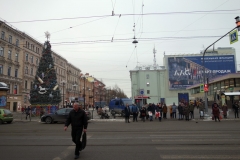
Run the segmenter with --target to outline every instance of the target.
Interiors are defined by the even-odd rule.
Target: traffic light
[[[204,84],[204,92],[208,92],[208,86],[209,88],[208,84]]]

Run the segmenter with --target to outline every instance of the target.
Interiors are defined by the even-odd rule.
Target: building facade
[[[240,93],[240,73],[231,73],[220,77],[215,78],[210,80],[208,84],[208,90],[207,95],[208,105],[211,106],[213,102],[218,102],[216,103],[223,105],[225,102],[228,106],[232,106],[233,102],[238,101],[240,100],[240,99],[239,95],[234,96],[232,93],[233,96],[225,96],[225,94],[229,92],[233,93],[236,92]],[[200,90],[200,84],[196,84],[186,88],[189,90],[192,96],[195,97],[196,100],[200,100],[200,99],[204,100],[205,92]]]
[[[1,34],[0,41],[0,81],[5,83],[9,86],[9,90],[7,94],[7,99],[8,99],[6,108],[16,111],[21,107],[23,99],[22,94],[23,72],[23,68],[24,66],[22,62],[23,62],[24,51],[22,47],[22,43],[24,39],[24,35],[19,31],[7,25],[3,22],[0,21],[0,30]]]
[[[143,66],[137,66],[134,70],[130,70],[131,83],[132,91],[132,96],[135,100],[135,103],[142,102],[152,103],[156,103],[163,102],[170,106],[173,102],[178,103],[178,93],[188,94],[190,99],[195,98],[191,94],[190,90],[186,90],[186,88],[194,84],[203,83],[204,79],[203,74],[203,62],[202,58],[203,54],[201,53],[199,54],[170,55],[164,55],[163,62],[164,66],[160,67],[155,65]],[[208,50],[205,55],[206,79],[208,78],[211,79],[231,73],[236,73],[236,53],[234,48],[218,48],[215,50]],[[143,91],[143,94],[140,92]]]
[[[9,88],[7,95],[7,108],[13,111],[21,111],[22,107],[30,105],[29,100],[30,96],[29,95],[38,67],[42,54],[43,48],[43,44],[27,34],[16,29],[9,25],[4,22],[0,21],[0,31],[1,35],[0,40],[0,81],[6,83]],[[62,57],[52,50],[52,55],[57,75],[58,88],[59,86],[62,96],[62,103],[58,104],[60,108],[64,106],[71,99],[75,97],[80,94],[79,86],[80,82],[79,77],[81,70],[68,62],[65,58]]]

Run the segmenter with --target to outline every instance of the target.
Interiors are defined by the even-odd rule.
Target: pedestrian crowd
[[[173,119],[184,120],[188,121],[195,118],[194,111],[196,109],[198,109],[199,116],[200,120],[204,118],[204,113],[205,109],[204,104],[202,101],[189,101],[191,102],[181,101],[177,106],[174,102],[172,105],[168,106],[164,103],[158,103],[156,104],[152,103],[146,104],[141,107],[141,108],[135,105],[137,104],[132,104],[131,107],[127,104],[124,111],[125,111],[125,123],[130,123],[129,119],[131,114],[133,115],[133,119],[132,122],[137,122],[137,120],[138,116],[144,123],[146,120],[153,121],[154,119],[161,122],[163,119],[167,119],[169,113],[169,119]],[[228,106],[225,104],[220,107],[215,101],[212,105],[212,120],[219,121],[219,123],[222,118],[227,118],[228,114]],[[235,118],[239,118],[239,103],[235,102],[232,107],[235,115]]]

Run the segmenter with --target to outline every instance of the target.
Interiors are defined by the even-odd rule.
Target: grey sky
[[[170,54],[198,53],[213,42],[219,37],[189,38],[195,36],[222,36],[236,26],[234,17],[240,16],[240,0],[136,0],[40,0],[0,0],[1,7],[0,14],[0,18],[8,22],[33,21],[33,22],[9,23],[18,29],[27,33],[42,43],[46,40],[44,32],[49,31],[51,34],[50,42],[52,43],[52,49],[73,64],[81,69],[83,73],[88,73],[101,80],[110,87],[116,84],[130,97],[131,95],[131,85],[129,71],[139,65],[146,65],[153,64],[153,47],[155,46],[157,52],[156,56],[158,65],[162,65],[163,53]],[[228,36],[215,44],[215,48],[220,47],[235,47],[237,54],[237,64],[240,64],[239,56],[240,42],[230,45]],[[134,21],[136,24],[135,34],[139,42],[135,50],[131,39],[134,35],[133,29]],[[116,15],[121,14],[123,16],[113,16],[89,18],[77,18],[75,17],[86,17],[111,15],[113,8]],[[188,13],[194,11],[212,11],[215,10],[233,10],[235,11],[216,12]],[[161,13],[165,14],[127,16],[126,14],[134,14]],[[48,19],[60,19],[63,18],[75,18],[70,20],[64,20],[52,21]],[[72,42],[66,46],[61,42]],[[175,37],[170,39],[161,39],[164,37]],[[176,37],[188,37],[185,39],[180,39]],[[49,20],[47,21],[34,21],[32,20]],[[98,40],[107,40],[95,42]],[[112,42],[109,41],[114,37]],[[184,14],[182,12],[189,12]]]

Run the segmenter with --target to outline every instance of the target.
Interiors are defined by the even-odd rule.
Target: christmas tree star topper
[[[50,40],[50,34],[47,30],[45,33],[45,37],[47,38],[47,42],[49,38]]]

